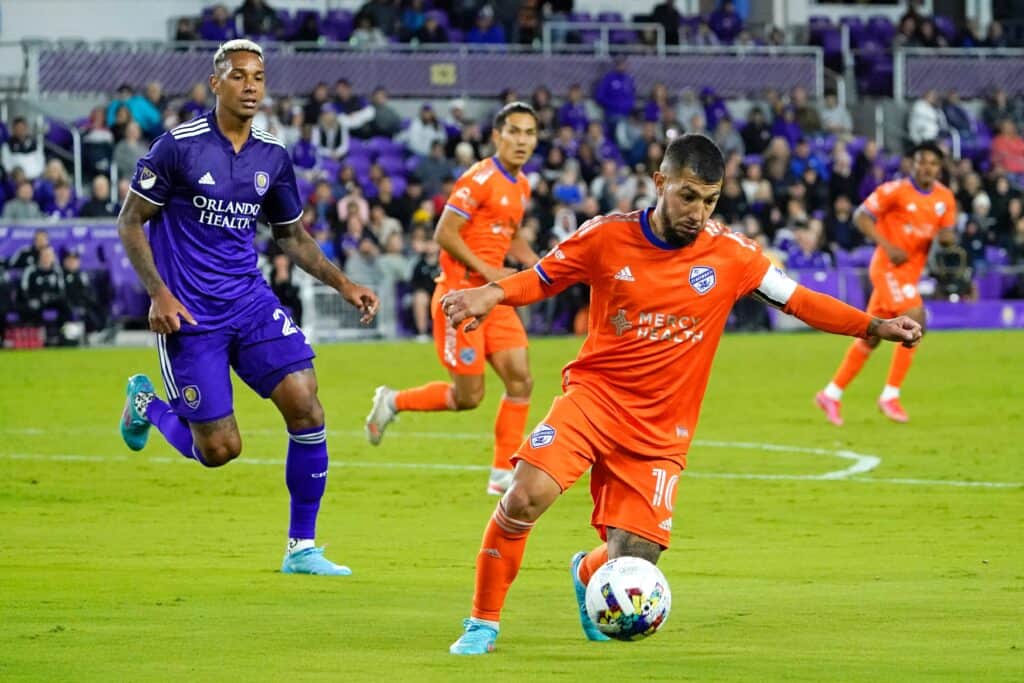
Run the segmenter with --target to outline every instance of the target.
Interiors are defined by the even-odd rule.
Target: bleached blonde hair
[[[221,44],[218,49],[213,58],[213,63],[214,73],[220,76],[231,68],[230,54],[238,52],[248,52],[256,54],[262,63],[263,59],[263,51],[261,47],[253,41],[246,39],[234,39]]]

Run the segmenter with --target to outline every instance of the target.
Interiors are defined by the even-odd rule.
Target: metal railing
[[[570,43],[565,39],[580,32],[598,33],[598,39],[593,42],[591,47],[596,50],[595,54],[607,57],[611,52],[611,47],[624,52],[649,50],[652,46],[657,55],[662,56],[666,55],[666,43],[664,27],[660,23],[652,22],[590,22],[550,21],[543,24],[541,46],[544,54],[552,54],[555,47],[570,49],[575,52],[577,47],[587,48],[586,44]],[[621,44],[612,44],[611,33],[621,31],[643,32],[652,31],[655,35],[655,42],[653,46]],[[563,37],[556,41],[555,37]]]
[[[954,60],[962,65],[979,61],[979,67],[974,74],[958,74],[968,79],[963,85],[979,88],[1000,86],[1010,90],[1019,89],[1021,84],[1021,73],[1024,69],[1024,48],[905,48],[895,48],[893,70],[894,99],[901,102],[920,94],[911,88],[908,63],[917,60]],[[928,86],[943,90],[953,88],[962,90],[962,85],[950,80],[948,70],[936,69],[934,76],[926,80]],[[1014,83],[1004,77],[1008,74],[1017,79]],[[967,96],[983,94],[967,92]],[[1007,64],[1008,60],[1014,60],[1014,64]]]

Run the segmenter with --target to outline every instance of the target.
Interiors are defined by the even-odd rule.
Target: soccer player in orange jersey
[[[529,242],[517,233],[531,190],[521,168],[530,158],[537,144],[537,117],[531,106],[515,101],[502,108],[495,117],[492,135],[497,154],[472,166],[457,180],[435,231],[435,238],[442,250],[440,261],[442,273],[432,299],[433,332],[438,357],[451,376],[451,382],[433,382],[419,387],[397,391],[385,386],[377,388],[366,424],[367,438],[375,445],[381,441],[386,427],[400,411],[471,410],[483,400],[485,360],[490,363],[506,387],[496,418],[493,462],[487,489],[490,494],[502,495],[512,480],[511,457],[524,436],[532,384],[527,355],[527,334],[514,308],[504,308],[471,332],[454,328],[438,309],[440,300],[448,291],[490,283],[513,272],[504,267],[506,256],[529,268],[539,261]]]
[[[873,289],[866,311],[872,316],[885,317],[904,315],[918,322],[924,329],[925,319],[923,302],[917,288],[932,242],[937,237],[944,246],[955,242],[956,203],[953,193],[938,180],[943,160],[943,151],[934,142],[924,142],[915,147],[912,154],[913,164],[911,177],[885,183],[875,190],[855,212],[855,221],[859,229],[878,245],[868,269]],[[879,344],[879,338],[871,336],[853,342],[830,383],[815,396],[815,402],[825,413],[828,420],[838,426],[843,424],[840,402],[844,390],[860,371],[870,354]],[[903,424],[910,419],[899,401],[901,385],[910,367],[916,347],[897,346],[894,351],[886,383],[878,400],[879,410],[890,419]]]
[[[529,533],[542,513],[589,468],[594,506],[591,521],[604,542],[590,553],[576,553],[570,565],[583,630],[589,640],[606,640],[586,614],[584,588],[595,570],[612,557],[637,556],[655,563],[669,544],[678,482],[696,426],[715,351],[734,302],[750,293],[825,331],[863,337],[878,337],[913,345],[920,337],[920,326],[906,316],[884,321],[797,284],[772,265],[757,244],[710,220],[721,190],[725,164],[720,151],[706,136],[685,135],[670,141],[655,179],[657,206],[633,213],[599,216],[589,221],[530,269],[481,287],[448,293],[440,303],[451,324],[473,329],[506,307],[536,302],[580,281],[591,285],[589,333],[578,355],[563,371],[563,394],[555,399],[549,413],[516,452],[513,481],[488,522],[477,558],[473,608],[462,635],[449,649],[454,654],[484,654],[494,649],[506,594],[518,572]]]

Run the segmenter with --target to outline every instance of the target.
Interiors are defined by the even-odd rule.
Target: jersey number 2
[[[289,336],[298,332],[298,328],[294,324],[286,312],[282,309],[279,308],[274,311],[273,318],[275,320],[283,320],[282,325],[282,336]]]

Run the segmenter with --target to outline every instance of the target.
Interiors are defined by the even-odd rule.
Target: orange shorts
[[[556,397],[544,422],[537,426],[512,458],[513,462],[521,459],[549,474],[565,492],[591,467],[591,493],[594,505],[591,523],[603,539],[607,541],[607,527],[613,527],[630,532],[667,548],[670,542],[673,509],[684,458],[649,457],[625,450],[615,442],[612,418],[583,412],[569,395]]]
[[[880,273],[871,275],[873,290],[869,300],[866,312],[870,315],[881,318],[890,318],[900,315],[913,308],[923,306],[923,301],[917,287],[916,280],[910,283],[893,271],[884,271]]]
[[[439,284],[435,289],[431,303],[431,312],[435,345],[440,361],[450,372],[460,375],[482,375],[485,371],[485,362],[493,353],[514,348],[527,348],[528,340],[525,328],[513,307],[499,305],[489,314],[478,328],[469,333],[460,328],[456,329],[449,324],[447,318],[440,309],[440,300],[449,290]]]

